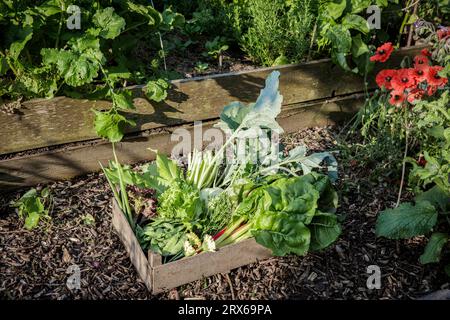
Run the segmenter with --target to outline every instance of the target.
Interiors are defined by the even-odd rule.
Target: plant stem
[[[409,127],[406,119],[405,124],[406,129],[405,134],[405,148],[402,165],[402,172],[399,190],[397,200],[395,207],[399,206],[401,200],[401,196],[404,182],[406,167],[406,158],[408,153],[409,135]],[[405,115],[406,113],[405,119],[406,117],[407,119],[407,112],[408,112],[405,108]]]
[[[60,2],[61,8],[61,14],[59,23],[58,30],[56,38],[55,48],[58,49],[59,45],[60,36],[62,28],[62,26],[64,18],[64,4]]]
[[[414,24],[410,25],[408,37],[407,41],[407,45],[405,46],[410,47],[411,45],[412,39],[412,35],[414,28]],[[420,0],[417,0],[414,4],[413,15],[416,15],[417,13],[418,7]]]
[[[122,202],[118,193],[116,187],[112,182],[108,176],[106,171],[100,161],[99,163],[101,168],[104,173],[110,187],[111,188],[115,198],[119,206],[122,210],[124,210]]]
[[[249,232],[251,225],[250,223],[246,224],[247,225],[242,226],[232,234],[226,239],[218,244],[216,244],[216,247],[223,247],[227,245],[235,243],[250,237],[251,236]]]
[[[412,0],[408,0],[407,4],[406,5],[407,10],[406,11],[405,15],[400,28],[397,43],[397,44],[400,48],[401,37],[407,22],[409,18],[409,11],[410,5]]]
[[[230,236],[231,236],[236,229],[244,222],[245,222],[246,218],[242,217],[241,217],[234,223],[229,227],[226,230],[215,242],[216,242],[216,247],[218,247],[222,246],[221,244]]]
[[[118,158],[115,151],[115,145],[116,144],[112,143],[113,154],[114,156],[118,172],[120,191],[120,192],[122,199],[122,205],[123,203],[125,213],[132,229],[134,230],[135,226],[130,205],[129,206],[128,196],[126,191],[126,187],[123,179],[122,170],[121,164],[119,163]]]
[[[159,31],[157,32],[159,36],[160,44],[162,52],[163,57],[164,67],[165,71],[167,72],[166,56],[165,55],[163,42],[161,32]],[[152,7],[154,8],[154,5],[153,0],[151,0]]]

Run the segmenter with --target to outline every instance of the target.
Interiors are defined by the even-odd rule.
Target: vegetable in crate
[[[252,237],[259,243],[271,249],[275,255],[297,254],[304,255],[310,250],[319,250],[328,246],[337,239],[341,231],[335,213],[337,206],[337,195],[331,182],[337,178],[337,164],[335,158],[329,153],[324,152],[307,155],[306,147],[298,146],[285,155],[281,152],[263,153],[261,137],[271,140],[273,132],[281,133],[282,129],[275,119],[281,110],[282,97],[278,89],[279,72],[275,71],[267,78],[266,85],[256,102],[247,106],[236,101],[224,108],[217,126],[230,135],[227,140],[218,150],[195,151],[190,155],[186,173],[178,166],[177,162],[157,153],[155,163],[144,166],[140,172],[133,171],[115,162],[105,171],[111,184],[133,185],[154,190],[158,202],[155,215],[148,221],[138,221],[135,230],[142,247],[157,252],[170,261],[205,251],[213,251],[220,247]],[[235,157],[240,153],[238,139],[246,135],[250,129],[259,134],[245,144],[245,155],[241,158],[226,159],[224,154],[227,147]],[[122,201],[122,209],[126,207],[126,199],[116,193],[117,202]],[[313,172],[316,168],[328,170],[328,176]],[[135,205],[134,210],[135,215],[140,209]],[[326,162],[325,169],[320,163]]]

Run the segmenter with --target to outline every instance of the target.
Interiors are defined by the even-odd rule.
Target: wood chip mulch
[[[340,207],[338,211],[343,220],[343,233],[335,245],[320,253],[311,253],[304,257],[291,256],[271,259],[197,281],[157,296],[150,295],[140,280],[111,224],[111,192],[102,174],[93,174],[74,180],[49,184],[55,203],[51,215],[52,219],[32,231],[25,230],[13,209],[7,205],[11,200],[18,199],[25,190],[6,195],[0,195],[0,299],[414,299],[436,290],[449,288],[449,279],[443,271],[444,264],[421,266],[418,260],[426,243],[421,237],[403,241],[394,241],[376,238],[374,232],[377,212],[395,204],[398,186],[381,181],[377,184],[368,181],[369,170],[362,168],[355,168],[341,162],[339,188],[340,196]],[[302,130],[283,138],[289,148],[299,143],[305,143],[314,151],[335,149],[335,128],[315,128]],[[366,282],[369,276],[366,268],[371,265],[378,265],[381,271],[381,289],[367,289]],[[65,282],[72,274],[68,268],[77,264],[81,273],[81,289],[69,289]],[[95,218],[94,224],[88,224],[85,218],[88,213]]]

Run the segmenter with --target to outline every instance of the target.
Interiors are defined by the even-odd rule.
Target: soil
[[[340,179],[337,185],[340,195],[340,205],[338,213],[342,221],[343,232],[338,241],[323,252],[310,253],[305,257],[291,256],[277,257],[197,281],[157,296],[150,295],[131,264],[122,244],[112,228],[110,202],[112,194],[102,174],[92,174],[73,180],[54,183],[48,185],[54,198],[54,206],[51,212],[51,220],[41,223],[33,232],[23,229],[23,223],[8,204],[11,200],[18,199],[25,189],[0,197],[0,298],[7,299],[341,299],[413,299],[433,291],[449,288],[449,279],[443,271],[444,264],[422,266],[418,260],[423,251],[426,241],[423,237],[402,241],[394,241],[376,238],[374,229],[377,213],[381,210],[394,205],[399,186],[379,179],[370,179],[370,169],[363,166],[355,166],[352,162],[340,161]],[[289,149],[303,142],[313,151],[335,150],[337,127],[307,129],[285,136],[284,141]],[[381,271],[381,289],[367,289],[366,282],[369,276],[366,269],[371,265],[378,265]],[[68,268],[74,264],[80,267],[81,275],[81,289],[69,290],[65,283],[70,275]],[[93,215],[95,222],[89,224],[86,214]],[[406,192],[403,197],[407,199],[411,196]]]

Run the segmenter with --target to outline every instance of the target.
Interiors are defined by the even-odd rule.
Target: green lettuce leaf
[[[324,249],[337,240],[342,231],[335,214],[328,213],[318,212],[314,217],[309,227],[311,232],[311,240],[310,249],[316,251]]]
[[[262,215],[258,215],[254,223],[254,229],[252,230],[252,234],[258,243],[272,250],[273,255],[278,256],[282,256],[293,253],[302,256],[308,252],[310,241],[310,230],[302,222],[298,220],[296,216],[281,212],[266,212]]]

